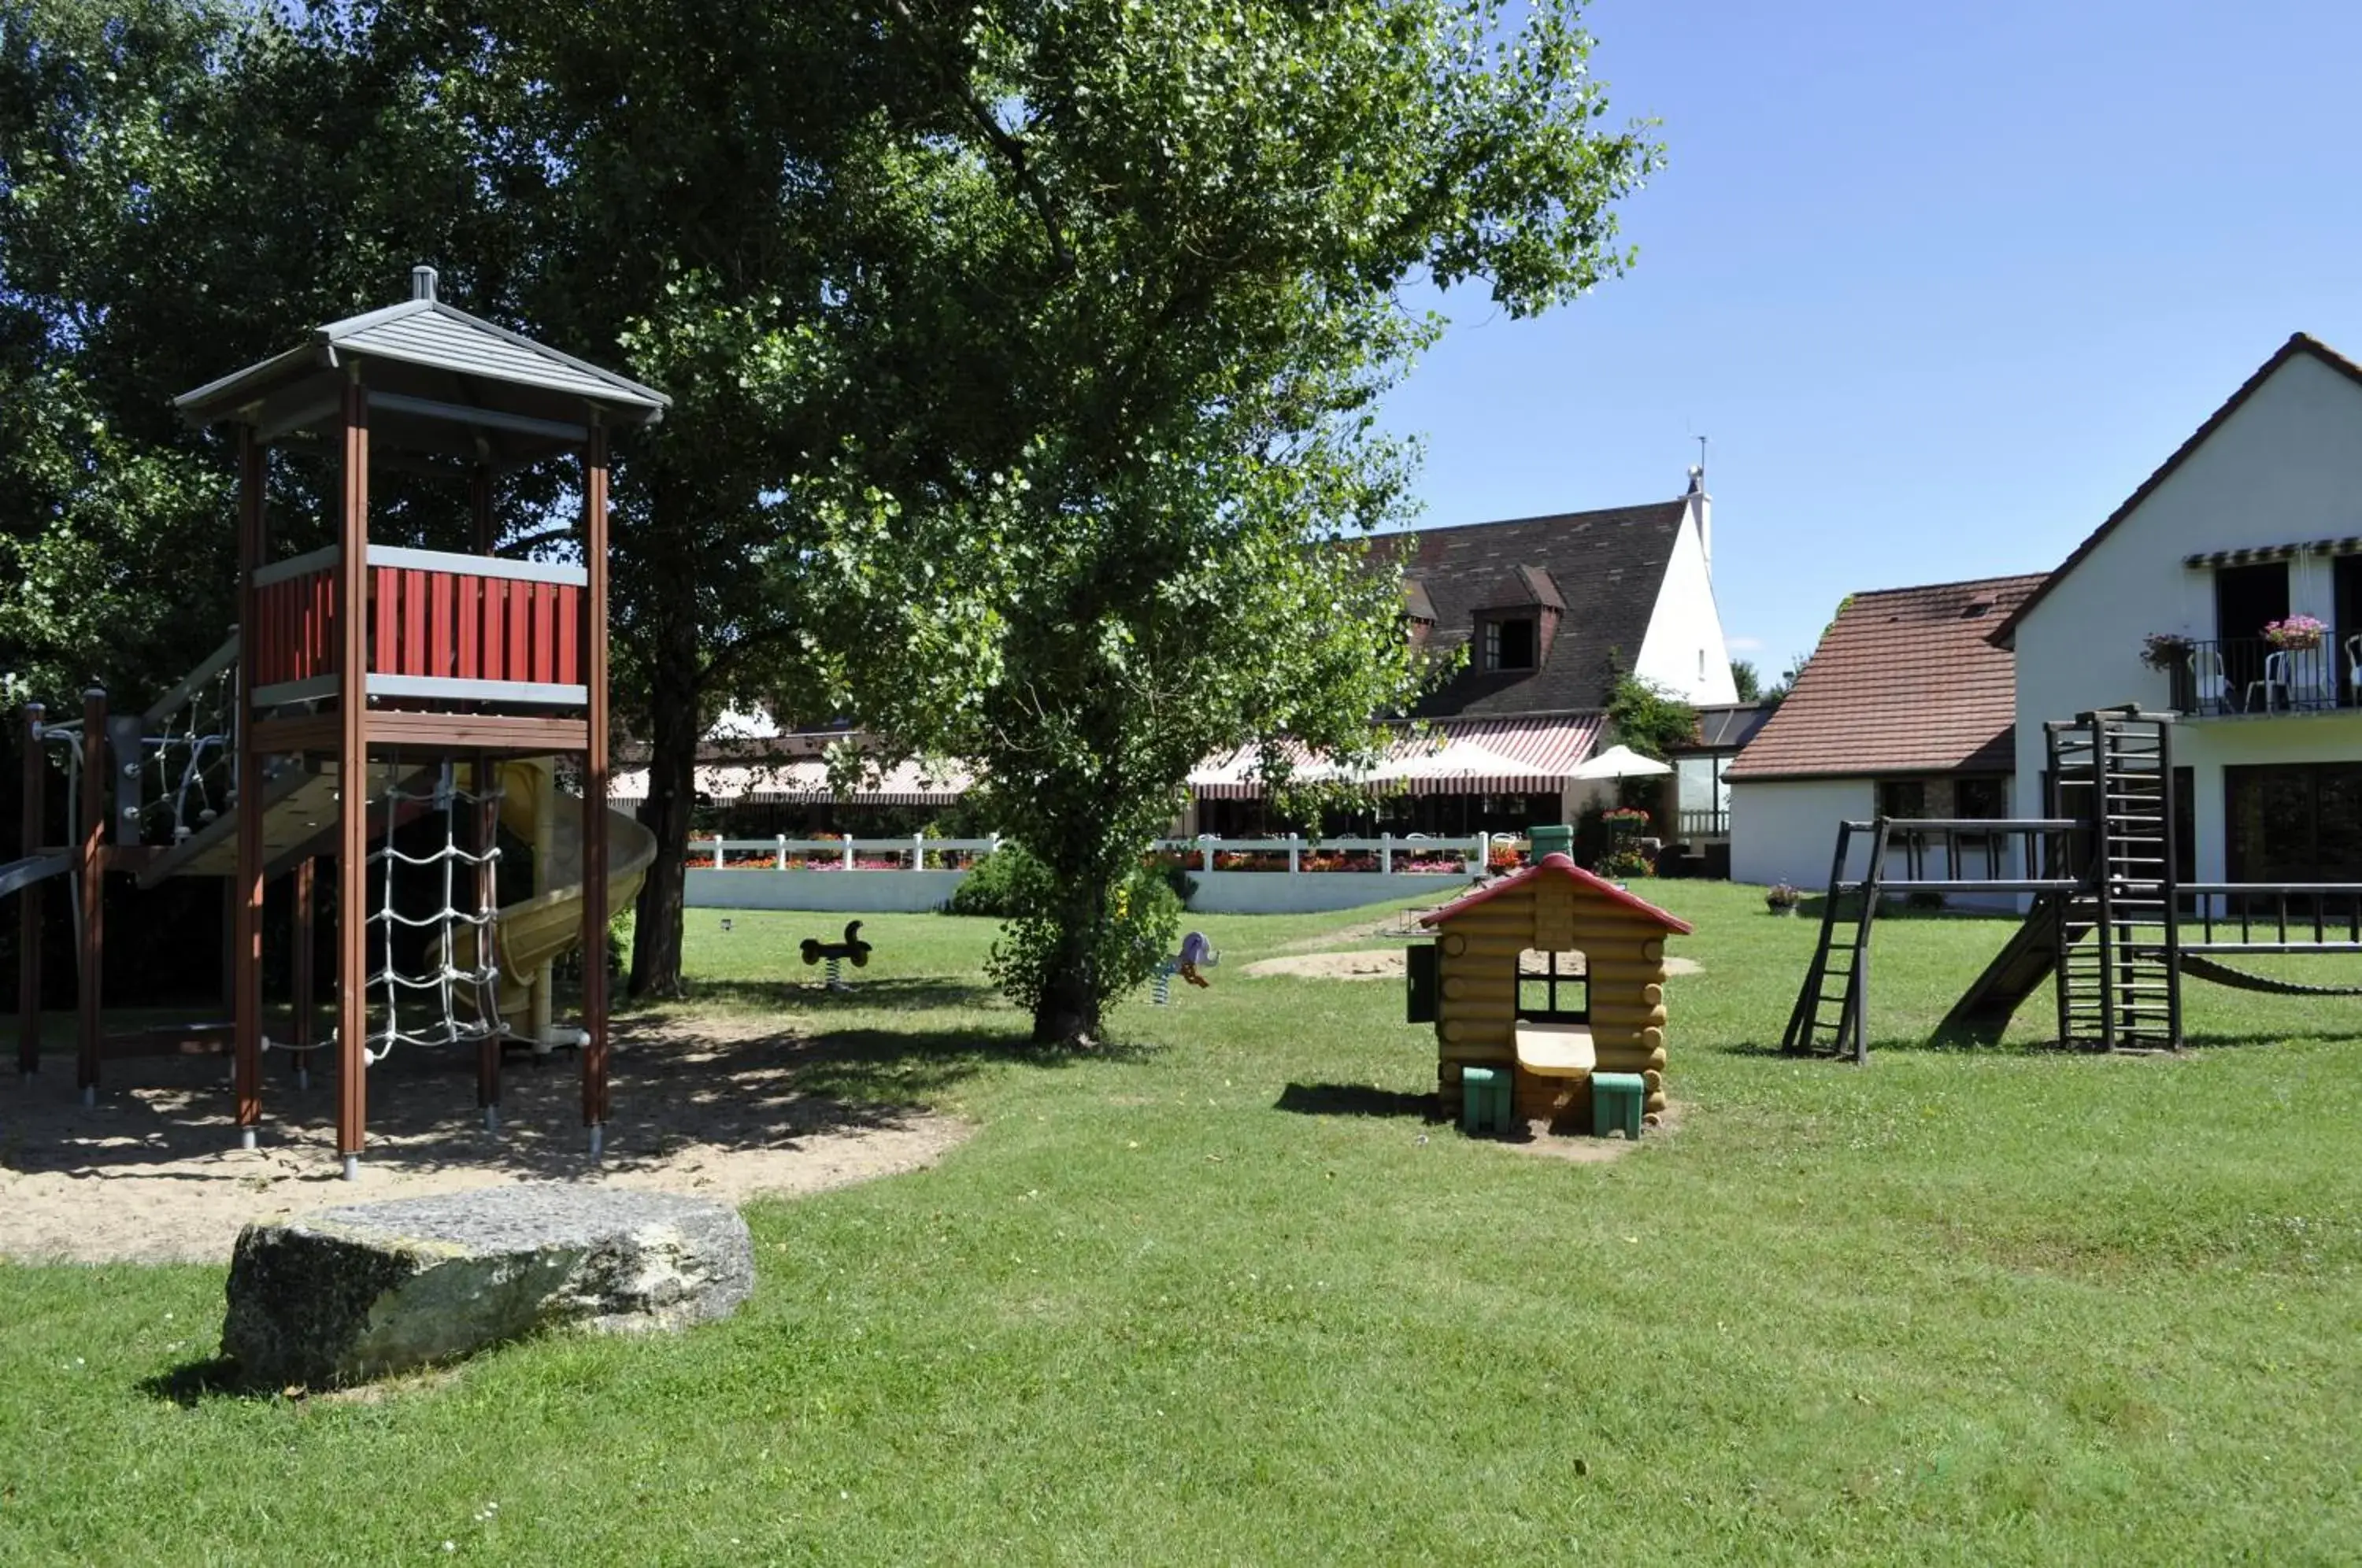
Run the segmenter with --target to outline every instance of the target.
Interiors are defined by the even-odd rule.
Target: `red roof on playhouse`
[[[1525,884],[1547,877],[1561,877],[1651,920],[1672,933],[1691,934],[1694,929],[1688,923],[1628,891],[1575,865],[1567,855],[1552,852],[1537,864],[1473,891],[1421,917],[1421,925],[1433,926]]]

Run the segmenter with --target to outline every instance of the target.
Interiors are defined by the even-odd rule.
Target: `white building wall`
[[[1875,811],[1875,790],[1868,778],[1791,780],[1734,780],[1730,786],[1732,878],[1737,882],[1767,885],[1783,881],[1809,891],[1827,887],[1839,823],[1848,820],[1868,820]]]
[[[1689,508],[1663,577],[1646,635],[1632,667],[1635,677],[1669,690],[1694,705],[1735,703],[1738,700],[1700,526],[1700,496]]]
[[[2269,379],[2028,613],[2016,629],[2016,812],[2039,816],[2047,751],[2043,723],[2126,701],[2162,711],[2169,701],[2167,676],[2140,663],[2143,639],[2152,632],[2178,632],[2199,640],[2214,637],[2212,572],[2183,566],[2187,555],[2362,534],[2362,388],[2309,355],[2296,355]],[[2199,879],[2221,879],[2224,874],[2224,766],[2362,758],[2362,714],[2194,719],[2176,730],[2177,762],[2192,769]],[[2334,622],[2330,566],[2325,558],[2299,558],[2290,567],[2291,610]]]
[[[1876,781],[1866,778],[1733,781],[1729,786],[1733,881],[1763,885],[1783,881],[1811,892],[1827,887],[1839,823],[1872,821],[1876,811]],[[1945,843],[1932,839],[1923,842],[1915,868],[1906,846],[1890,847],[1883,875],[1898,898],[1907,893],[1909,880],[2010,880],[2023,876],[2018,841],[1995,834],[1981,848],[1963,842],[1958,868],[1949,864]],[[1945,901],[1953,907],[2006,909],[2018,906],[2018,895],[1946,893]],[[1861,878],[1867,868],[1869,840],[1859,836],[1846,869],[1849,878]]]

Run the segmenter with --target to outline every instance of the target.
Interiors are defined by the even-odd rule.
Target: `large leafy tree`
[[[789,720],[831,717],[822,683],[810,673],[820,635],[804,588],[818,527],[798,477],[830,459],[854,392],[818,338],[838,278],[858,266],[861,233],[847,213],[911,93],[863,8],[744,4],[730,0],[584,11],[556,0],[386,0],[370,23],[370,49],[414,62],[468,121],[470,155],[513,214],[533,266],[517,289],[517,313],[553,341],[618,363],[673,396],[672,413],[623,453],[614,491],[613,602],[618,708],[650,747],[650,796],[643,813],[660,846],[636,910],[631,984],[636,995],[679,988],[683,879],[698,743],[723,701],[760,694]]]
[[[1374,718],[1403,707],[1416,679],[1391,558],[1355,541],[1406,514],[1408,453],[1374,431],[1371,408],[1441,326],[1405,304],[1413,286],[1476,284],[1518,316],[1570,300],[1623,266],[1610,211],[1657,157],[1642,134],[1611,127],[1572,3],[1511,8],[1499,1],[1013,0],[981,6],[902,0],[891,33],[943,85],[933,135],[898,149],[901,246],[845,284],[843,315],[924,370],[872,379],[875,401],[827,479],[840,587],[865,652],[842,672],[864,715],[900,745],[970,756],[988,773],[988,811],[1051,871],[1051,890],[1011,934],[1038,1040],[1089,1038],[1129,975],[1109,956],[1123,916],[1119,892],[1146,842],[1176,813],[1194,762],[1253,741],[1276,776],[1302,751],[1366,755]]]
[[[335,17],[300,20],[196,0],[0,0],[0,662],[33,692],[51,696],[93,679],[149,693],[212,648],[233,616],[235,548],[226,452],[216,438],[183,428],[169,405],[172,395],[286,346],[304,325],[385,302],[414,259],[458,253],[471,258],[469,284],[496,297],[518,258],[479,202],[449,116],[414,83],[345,48]],[[297,534],[320,523],[318,473],[297,461],[279,465],[280,525]],[[388,491],[388,533],[432,525],[399,484]]]
[[[6,663],[39,689],[69,688],[96,672],[150,690],[210,646],[229,617],[233,579],[225,452],[172,422],[170,395],[271,351],[304,325],[384,303],[418,259],[442,266],[447,299],[671,392],[673,416],[619,452],[613,497],[617,718],[654,749],[649,817],[662,851],[640,904],[632,982],[643,993],[679,988],[682,873],[696,748],[707,717],[732,695],[821,696],[801,672],[813,624],[796,594],[811,530],[790,502],[800,463],[829,460],[842,412],[809,347],[831,276],[850,268],[839,212],[898,97],[873,21],[852,9],[712,3],[584,12],[546,0],[383,0],[377,4],[256,8],[207,0],[0,0],[0,541],[17,584],[0,604]],[[546,480],[505,484],[500,496],[511,547],[562,533],[568,496]],[[384,490],[377,532],[452,544],[465,536],[460,508]],[[294,529],[321,509],[294,470],[281,515]]]

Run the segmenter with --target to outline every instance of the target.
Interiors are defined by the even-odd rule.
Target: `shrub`
[[[1046,881],[1047,872],[1031,855],[1016,845],[1007,844],[977,860],[946,903],[948,913],[1008,918],[1019,914],[1018,890],[1021,884]]]
[[[1185,907],[1194,896],[1198,884],[1189,871],[1189,861],[1184,855],[1169,851],[1158,851],[1147,857],[1143,864],[1164,880]]]
[[[1496,873],[1514,871],[1520,866],[1522,858],[1513,844],[1504,841],[1495,841],[1489,844],[1486,859],[1487,869]]]
[[[1176,946],[1183,909],[1182,900],[1159,868],[1143,864],[1116,890],[1109,922],[1098,933],[1092,957],[1102,996],[1110,1002],[1144,984]],[[1058,926],[1046,911],[1054,892],[1047,869],[1028,856],[1023,871],[1011,879],[1010,895],[1021,910],[1009,917],[985,964],[987,975],[1009,999],[1030,1013],[1037,1010],[1055,964]],[[1010,852],[1004,846],[993,858]]]
[[[1794,908],[1802,902],[1803,895],[1802,890],[1793,885],[1782,882],[1766,889],[1765,899],[1768,907],[1775,911]]]

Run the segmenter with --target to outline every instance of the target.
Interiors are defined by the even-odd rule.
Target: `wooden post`
[[[296,1056],[299,1086],[307,1085],[315,1002],[315,858],[307,856],[298,862],[292,875],[293,947],[292,962],[292,1019],[291,1035]]]
[[[496,867],[488,854],[497,843],[498,805],[495,794],[501,781],[497,765],[487,753],[478,751],[470,760],[471,787],[478,799],[474,843],[479,853],[488,856],[479,866],[476,890],[478,912],[491,906],[496,896]],[[478,1100],[488,1130],[497,1130],[502,1043],[501,1031],[503,1020],[499,1010],[499,979],[495,976],[491,1016],[479,1021],[490,1031],[478,1044]],[[470,547],[475,554],[489,557],[495,553],[496,540],[491,470],[480,462],[470,474]],[[493,928],[479,924],[474,949],[478,969],[497,965]]]
[[[85,1105],[94,1104],[101,1070],[104,943],[103,904],[106,704],[105,690],[93,686],[83,693],[78,876],[82,916],[80,936],[78,1084]]]
[[[267,454],[250,425],[239,432],[239,653],[234,703],[237,832],[236,867],[226,889],[232,913],[228,982],[233,1022],[233,1074],[236,1117],[241,1147],[254,1147],[260,1117],[261,950],[264,878],[262,809],[265,793],[262,757],[256,745],[250,694],[257,689],[262,637],[259,591],[252,578],[264,560]]]
[[[608,636],[607,436],[595,409],[583,460],[584,553],[588,575],[582,667],[587,689],[587,728],[582,801],[583,941],[583,1114],[594,1154],[601,1151],[608,1111],[607,926],[608,915]]]
[[[39,1071],[41,1016],[43,886],[36,881],[19,891],[18,1057],[19,1073],[28,1078]],[[46,769],[41,740],[44,706],[39,702],[26,704],[20,854],[28,857],[39,852],[45,829],[44,801]]]
[[[366,1119],[368,805],[368,733],[366,701],[368,610],[367,529],[369,441],[367,392],[355,364],[343,392],[339,552],[336,574],[337,628],[339,876],[338,880],[338,1148],[348,1179],[357,1179]]]
[[[234,876],[223,878],[222,926],[219,948],[220,977],[218,995],[220,1006],[225,1015],[234,1016],[236,1005],[236,987],[237,944],[237,882]]]
[[[541,757],[530,764],[537,804],[535,814],[534,892],[537,898],[549,892],[555,885],[551,871],[556,856],[557,797],[554,760]],[[555,1049],[555,961],[543,964],[533,976],[529,1025],[535,1056],[546,1055]]]

